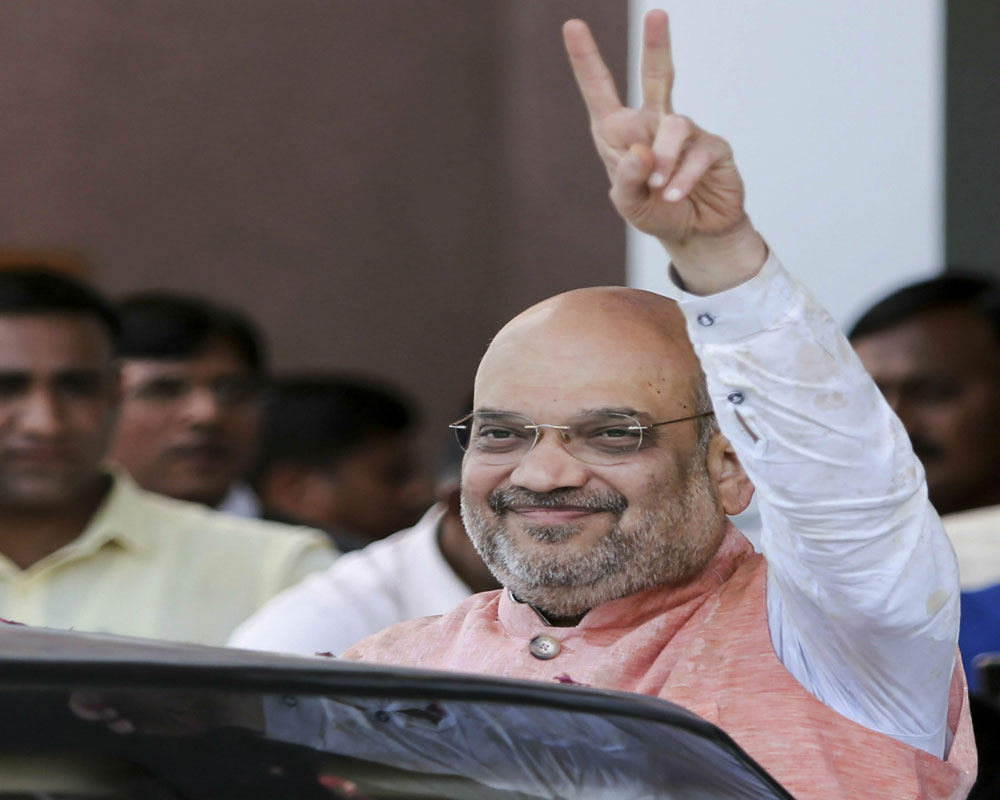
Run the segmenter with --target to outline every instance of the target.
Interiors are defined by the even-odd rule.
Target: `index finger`
[[[668,114],[673,113],[671,100],[674,72],[667,14],[661,10],[654,10],[645,15],[641,71],[643,106],[651,110]]]
[[[582,20],[574,19],[566,22],[563,26],[563,36],[565,45],[576,80],[591,117],[599,119],[612,113],[622,107],[612,75],[603,60],[588,26]]]

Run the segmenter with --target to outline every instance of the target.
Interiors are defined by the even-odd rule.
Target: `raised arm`
[[[703,367],[719,424],[758,490],[763,524],[760,546],[768,562],[768,618],[773,645],[786,668],[816,696],[847,717],[940,756],[947,746],[946,720],[958,622],[958,588],[955,561],[936,514],[928,504],[922,469],[904,432],[829,314],[780,267],[754,230],[743,208],[743,186],[728,144],[672,111],[670,99],[673,77],[666,14],[652,11],[646,18],[642,66],[643,103],[638,109],[623,107],[587,27],[577,20],[563,27],[566,46],[589,112],[596,146],[611,179],[611,200],[625,220],[662,241],[689,296],[681,302],[691,339]]]

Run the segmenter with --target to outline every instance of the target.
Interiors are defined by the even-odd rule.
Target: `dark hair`
[[[852,340],[885,330],[922,313],[951,306],[967,306],[983,315],[993,326],[996,334],[1000,338],[1000,306],[997,283],[987,277],[969,272],[953,272],[939,277],[907,285],[886,296],[864,312],[849,330],[848,338]]]
[[[380,434],[395,434],[409,430],[416,422],[416,414],[410,403],[395,391],[366,380],[344,377],[294,376],[275,381],[267,405],[258,460],[254,473],[257,480],[275,463],[286,460],[310,464],[330,465],[336,463]]]
[[[43,264],[26,263],[0,269],[0,314],[69,314],[90,316],[96,319],[106,331],[111,342],[115,344],[120,334],[120,321],[110,303],[93,287],[64,273],[52,269]]]
[[[204,299],[188,295],[157,291],[150,291],[133,295],[120,301],[118,307],[122,328],[118,351],[119,356],[126,358],[157,359],[183,359],[195,356],[214,339],[222,338],[233,346],[250,369],[259,374],[265,370],[265,354],[261,337],[253,323],[243,314],[233,309],[218,306]]]

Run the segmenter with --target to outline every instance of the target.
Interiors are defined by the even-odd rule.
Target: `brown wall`
[[[490,334],[514,312],[547,295],[581,285],[624,281],[624,232],[606,200],[606,180],[591,148],[584,112],[562,53],[559,22],[577,14],[591,21],[617,74],[625,68],[626,0],[5,0],[0,7],[0,160],[4,189],[0,213],[0,248],[80,249],[96,267],[96,280],[113,294],[154,286],[202,292],[244,307],[268,330],[277,369],[336,368],[369,372],[407,387],[424,404],[430,426],[441,426],[454,414]]]

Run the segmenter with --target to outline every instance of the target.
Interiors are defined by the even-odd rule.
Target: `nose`
[[[223,410],[216,393],[208,386],[195,386],[184,400],[182,415],[190,424],[211,424],[216,422],[221,418]]]
[[[540,432],[539,439],[533,448],[524,454],[511,474],[510,479],[512,484],[539,493],[552,491],[559,488],[578,488],[583,486],[589,478],[589,471],[587,465],[575,458],[564,448],[558,431],[550,430]]]
[[[49,437],[59,434],[62,430],[64,419],[63,409],[51,390],[45,387],[38,387],[26,397],[21,416],[21,425],[24,432],[37,436]]]

